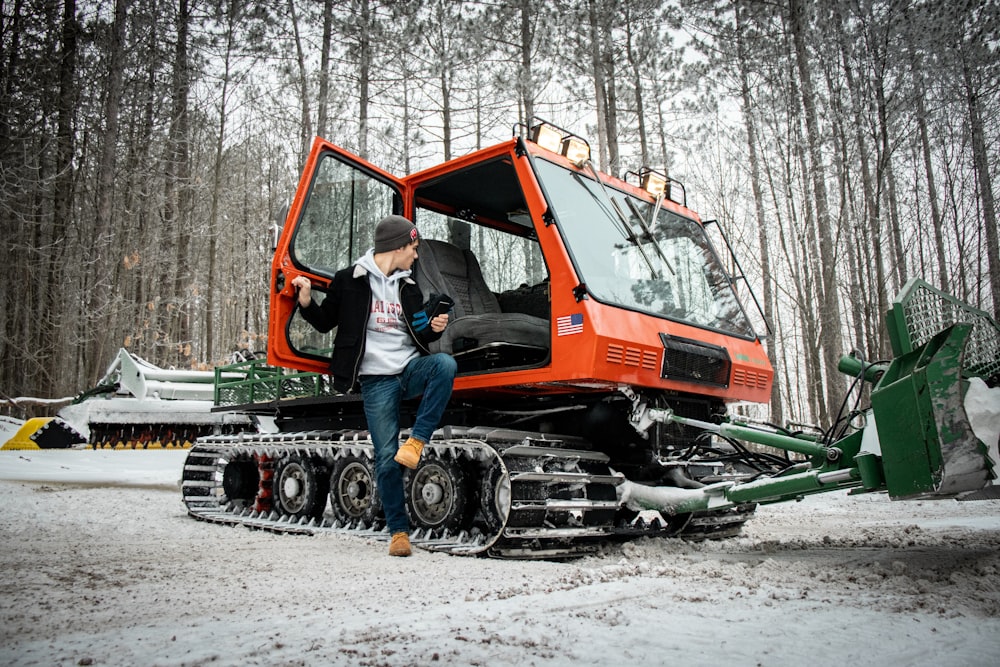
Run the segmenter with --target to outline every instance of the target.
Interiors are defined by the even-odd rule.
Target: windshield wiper
[[[597,171],[590,160],[588,159],[583,162],[590,171],[605,197],[610,204],[622,226],[620,230],[626,239],[637,249],[650,270],[652,278],[660,278],[659,273],[656,269],[654,264],[646,253],[641,242],[635,234],[625,214],[621,209],[620,205],[617,200],[610,196]]]
[[[634,215],[639,221],[641,227],[655,249],[658,255],[672,276],[676,274],[654,235],[652,229],[662,203],[664,196],[662,192],[657,198],[650,223],[646,223],[643,218],[635,203],[631,198],[627,198],[626,202]]]

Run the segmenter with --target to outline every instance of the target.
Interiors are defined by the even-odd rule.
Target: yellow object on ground
[[[26,421],[18,430],[13,437],[8,440],[0,449],[5,450],[36,450],[40,449],[39,445],[30,438],[34,434],[51,420],[51,418],[33,418]]]
[[[40,417],[27,420],[7,442],[0,449],[11,450],[63,449],[87,442],[85,438],[71,426],[60,418],[56,417]]]

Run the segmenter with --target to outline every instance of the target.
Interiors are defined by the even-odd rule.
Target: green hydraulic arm
[[[867,364],[852,355],[841,358],[841,372],[872,384],[871,407],[863,413],[865,425],[829,444],[809,435],[787,433],[732,421],[718,424],[684,418],[667,409],[647,408],[642,419],[699,428],[725,438],[754,443],[804,455],[808,459],[778,474],[743,483],[723,482],[696,489],[645,486],[626,481],[619,486],[620,500],[634,510],[653,509],[673,514],[725,507],[746,502],[777,502],[844,488],[862,492],[886,492],[893,499],[936,498],[1000,498],[1000,486],[993,486],[997,442],[984,442],[974,430],[965,406],[969,392],[990,392],[990,400],[1000,403],[998,384],[1000,377],[1000,328],[989,316],[918,280],[911,280],[896,298],[888,315],[895,359],[887,363]],[[939,330],[928,334],[930,326]]]

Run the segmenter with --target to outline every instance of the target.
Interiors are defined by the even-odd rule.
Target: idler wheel
[[[242,506],[252,503],[258,492],[260,477],[257,464],[254,460],[231,460],[226,466],[223,472],[223,487],[225,494],[229,501]]]

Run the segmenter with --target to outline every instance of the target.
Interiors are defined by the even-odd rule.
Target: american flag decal
[[[583,329],[583,323],[584,319],[582,313],[576,313],[569,315],[557,318],[557,336],[562,336],[582,333]]]

